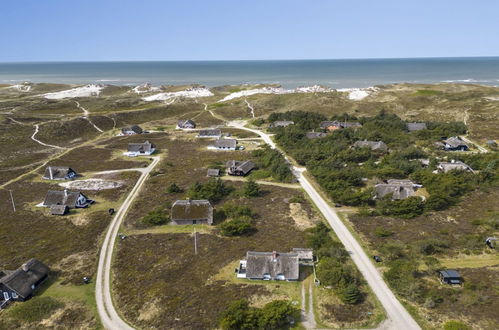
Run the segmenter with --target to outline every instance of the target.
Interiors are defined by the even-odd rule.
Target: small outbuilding
[[[219,177],[220,175],[220,171],[219,169],[211,168],[207,170],[207,176],[210,177]]]
[[[14,271],[10,271],[0,272],[4,274],[0,279],[0,301],[7,301],[11,300],[20,301],[24,301],[30,298],[34,292],[48,277],[50,270],[48,266],[47,266],[37,259],[30,259],[18,269]]]
[[[48,180],[71,180],[77,177],[77,173],[72,168],[63,166],[47,166],[47,167],[42,178]]]
[[[254,163],[248,160],[244,161],[229,160],[226,164],[227,172],[229,175],[236,176],[245,176],[251,172],[255,167]]]
[[[47,192],[42,206],[51,207],[55,205],[64,206],[68,208],[86,208],[95,201],[91,200],[79,191],[69,191],[65,189],[61,191],[51,190]]]
[[[132,125],[132,126],[122,128],[121,131],[121,135],[131,135],[142,134],[143,132],[142,128],[140,126],[136,125]]]
[[[123,154],[130,157],[142,156],[146,156],[150,155],[154,153],[156,149],[155,145],[146,140],[145,142],[141,143],[129,143],[128,146],[127,151]]]
[[[213,222],[213,208],[211,204],[208,200],[189,200],[178,200],[172,205],[171,212],[171,223],[175,225],[207,224],[212,226]]]
[[[193,120],[189,119],[185,120],[178,120],[177,125],[177,129],[194,129],[196,126],[195,122]]]
[[[439,277],[441,282],[447,284],[454,285],[458,285],[462,284],[462,279],[458,272],[456,270],[452,270],[448,269],[449,270],[443,270],[439,271]]]

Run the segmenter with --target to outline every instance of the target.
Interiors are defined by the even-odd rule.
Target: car
[[[377,262],[381,262],[381,258],[380,257],[375,255],[374,257],[373,255],[373,259]]]

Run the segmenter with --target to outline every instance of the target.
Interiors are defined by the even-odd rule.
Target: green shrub
[[[393,235],[394,232],[387,229],[383,227],[379,226],[375,228],[374,233],[379,237],[388,237],[392,235]]]
[[[219,201],[223,198],[230,194],[234,190],[228,186],[219,179],[213,179],[203,184],[197,182],[190,187],[188,192],[188,196],[192,199],[206,199],[214,203]]]
[[[242,205],[237,205],[235,202],[231,201],[227,202],[223,205],[222,210],[224,214],[227,218],[231,218],[234,219],[234,218],[242,216],[255,217],[256,215],[251,209],[250,207]]]
[[[297,310],[292,306],[291,302],[283,300],[275,300],[265,305],[262,310],[260,322],[260,328],[265,329],[284,329],[290,326],[290,319],[293,315],[297,314]]]
[[[167,192],[170,193],[181,193],[182,191],[182,190],[176,183],[172,183],[167,189]]]
[[[289,203],[301,203],[305,202],[305,198],[304,198],[303,194],[297,194],[295,195],[291,198],[289,199]]]
[[[160,208],[154,210],[149,212],[147,215],[142,218],[142,222],[145,224],[150,225],[163,225],[169,222],[170,218],[166,211]]]
[[[259,185],[254,181],[251,179],[244,183],[242,190],[242,194],[246,197],[257,197],[261,195],[261,193]]]
[[[219,226],[222,235],[227,236],[239,236],[247,234],[255,230],[255,228],[252,223],[252,219],[247,216],[240,216],[240,217],[230,220],[224,222]]]
[[[251,120],[251,124],[255,126],[260,127],[265,123],[265,120],[260,118],[256,119],[252,121]]]
[[[451,321],[447,321],[444,325],[444,330],[469,330],[472,328],[462,322],[454,320],[449,320]]]
[[[51,297],[35,297],[27,301],[15,305],[8,310],[8,315],[14,319],[21,321],[30,322],[38,322],[48,317],[56,310],[63,307],[65,304]]]
[[[351,283],[341,290],[341,292],[339,296],[342,302],[346,304],[356,304],[360,302],[362,298],[362,295],[356,284],[352,283]]]

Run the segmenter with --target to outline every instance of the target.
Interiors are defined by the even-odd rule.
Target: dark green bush
[[[226,221],[222,223],[219,227],[222,235],[227,236],[239,236],[247,234],[255,230],[255,228],[252,223],[252,219],[247,216],[241,216],[230,220]]]
[[[142,222],[145,224],[150,225],[162,225],[166,224],[170,221],[170,217],[169,214],[163,209],[159,208],[149,212],[147,215],[142,218]]]

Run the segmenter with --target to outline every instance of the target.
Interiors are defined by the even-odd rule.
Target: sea
[[[286,88],[320,85],[335,88],[359,88],[392,83],[438,83],[442,82],[465,83],[499,86],[499,57],[483,57],[461,58],[450,58],[367,59],[301,60],[220,61],[138,61],[116,62],[34,62],[0,63],[0,83],[13,84],[27,81],[37,83],[42,82],[76,84],[92,84],[137,85],[145,83],[156,85],[169,85],[200,84],[209,87],[228,85],[251,84],[261,83],[268,84],[278,84]]]

